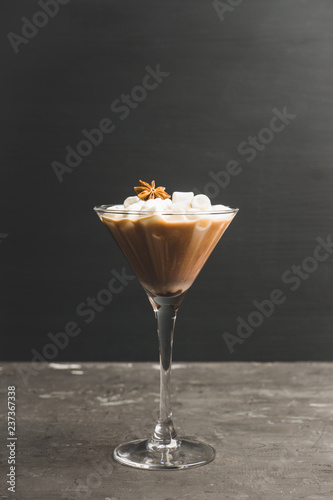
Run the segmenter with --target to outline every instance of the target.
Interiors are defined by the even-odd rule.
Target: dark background
[[[329,0],[247,0],[225,12],[222,22],[211,1],[72,0],[15,54],[6,34],[10,32],[21,34],[23,15],[30,19],[41,9],[36,1],[1,1],[1,133],[0,230],[1,290],[1,360],[31,360],[33,348],[41,353],[49,341],[47,334],[61,332],[68,321],[76,321],[82,330],[54,360],[157,360],[157,341],[152,310],[138,280],[134,280],[88,325],[74,311],[89,296],[94,297],[108,283],[111,269],[131,269],[91,208],[96,204],[122,202],[141,178],[166,186],[168,191],[197,189],[202,192],[212,180],[208,173],[224,171],[228,160],[238,160],[243,172],[232,178],[227,187],[221,188],[213,202],[239,206],[239,213],[184,300],[177,323],[174,356],[175,360],[333,360],[332,311],[332,255],[293,292],[280,280],[283,273],[313,254],[319,236],[325,239],[332,232],[333,32],[333,3]],[[105,116],[112,119],[116,127],[60,184],[50,164],[55,161],[64,163],[67,145],[75,147],[82,138],[82,129],[94,129]],[[267,299],[274,288],[282,289],[287,300],[231,354],[223,338],[223,332],[235,333],[238,315],[246,319],[254,309],[253,301]],[[141,83],[147,66],[156,67],[171,74],[136,107],[124,121],[109,109],[112,102]],[[274,108],[282,111],[283,107],[296,116],[250,163],[237,150],[240,143],[269,125]]]

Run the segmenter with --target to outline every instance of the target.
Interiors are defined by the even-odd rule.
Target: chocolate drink
[[[119,246],[145,289],[157,296],[176,296],[184,292],[190,287],[205,263],[215,246],[233,218],[233,213],[219,214],[208,213],[186,217],[182,215],[161,215],[144,213],[134,217],[129,215],[119,216],[112,213],[108,214],[104,213],[101,218]]]

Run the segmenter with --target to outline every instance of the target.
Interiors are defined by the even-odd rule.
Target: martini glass
[[[113,453],[114,459],[125,465],[137,468],[153,470],[174,469],[184,469],[204,465],[215,459],[215,451],[210,445],[197,441],[178,437],[172,419],[170,392],[170,382],[174,328],[178,309],[185,295],[197,276],[222,235],[239,209],[226,208],[209,212],[187,213],[158,213],[121,211],[112,205],[102,205],[94,208],[101,220],[105,225],[124,254],[143,287],[153,308],[157,322],[157,330],[159,341],[160,367],[160,400],[159,417],[151,438],[135,440],[117,446]]]

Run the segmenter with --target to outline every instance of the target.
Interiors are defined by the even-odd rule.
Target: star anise
[[[157,198],[166,199],[172,197],[167,193],[165,191],[165,187],[160,186],[156,188],[155,187],[155,181],[153,180],[150,185],[149,183],[144,182],[140,180],[141,181],[139,181],[141,185],[137,187],[133,187],[137,195],[141,200],[146,201],[149,199],[153,199]]]

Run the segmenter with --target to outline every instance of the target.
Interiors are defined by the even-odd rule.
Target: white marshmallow
[[[172,202],[170,198],[169,198],[162,200],[163,206],[164,204],[163,209],[166,210],[171,210],[172,206]]]
[[[192,208],[195,208],[201,210],[206,210],[211,208],[211,204],[210,200],[207,196],[203,194],[199,194],[199,195],[194,196],[191,203]]]
[[[182,213],[187,212],[189,208],[188,204],[187,203],[179,202],[174,202],[176,203],[172,203],[171,209],[173,212]]]
[[[123,210],[124,208],[124,206],[122,205],[114,205],[112,206],[107,208],[107,210],[113,211],[114,210]]]
[[[198,220],[201,216],[202,215],[198,214],[198,209],[190,208],[186,210],[186,215],[189,220]]]
[[[218,204],[216,205],[212,205],[211,207],[212,211],[226,211],[230,210],[230,207],[222,205],[223,204]]]
[[[138,196],[130,196],[125,199],[123,203],[124,208],[128,208],[129,206],[138,202],[141,201]]]
[[[190,205],[192,200],[194,196],[194,193],[192,192],[179,192],[175,191],[172,195],[172,201],[173,203],[177,203],[179,202],[184,203],[188,205]]]
[[[207,226],[204,222],[201,226],[200,222],[205,213],[212,212],[212,220],[228,220],[234,218],[230,208],[221,204],[211,205],[211,201],[206,195],[202,194],[196,195],[192,192],[180,192],[176,191],[172,194],[172,198],[163,199],[159,198],[151,199],[144,201],[137,196],[131,196],[125,199],[123,205],[116,205],[109,208],[109,212],[125,212],[123,217],[121,213],[116,215],[111,213],[108,218],[117,220],[123,218],[130,220],[136,220],[138,216],[134,215],[133,212],[142,212],[147,214],[143,220],[158,217],[160,218],[162,213],[165,214],[164,221],[176,221],[198,221],[198,227],[202,229]],[[139,216],[141,220],[143,216]]]
[[[184,215],[175,214],[173,215],[164,215],[163,218],[165,222],[171,222],[169,223],[178,222],[185,222],[186,220],[186,216]]]
[[[154,212],[162,212],[164,207],[163,200],[159,199],[161,198],[156,198],[154,199],[150,199],[145,202],[141,208],[141,211]]]
[[[144,205],[144,201],[140,200],[136,203],[134,203],[127,207],[129,211],[135,211],[139,212],[143,206]]]

